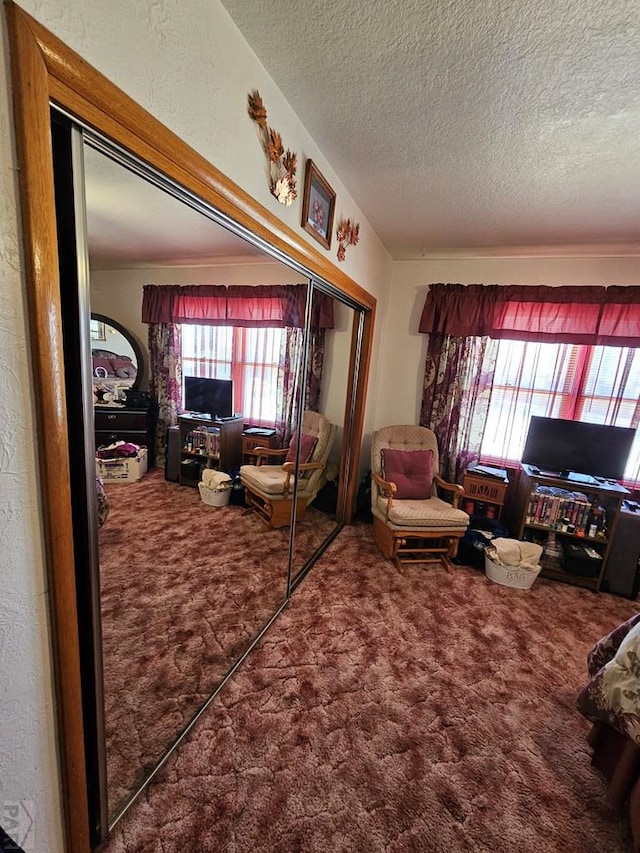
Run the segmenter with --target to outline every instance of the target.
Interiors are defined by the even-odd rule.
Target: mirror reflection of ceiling
[[[92,269],[140,268],[164,266],[206,266],[211,264],[265,261],[264,253],[246,241],[89,146],[84,146],[89,262]]]

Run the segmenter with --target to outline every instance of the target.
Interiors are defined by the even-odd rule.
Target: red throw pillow
[[[396,499],[412,499],[416,500],[429,498],[432,494],[433,466],[433,450],[404,451],[389,449],[382,449],[382,471],[384,479],[389,482],[393,482],[397,486]]]
[[[317,437],[302,433],[300,452],[300,459],[301,463],[310,462],[317,443]],[[292,436],[286,457],[284,462],[296,462],[297,429],[296,429]]]

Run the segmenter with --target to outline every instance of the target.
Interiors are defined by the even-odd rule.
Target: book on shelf
[[[582,536],[587,535],[594,511],[594,500],[579,492],[570,492],[558,489],[539,486],[531,493],[525,517],[525,523]],[[598,513],[604,513],[603,509],[598,506]]]
[[[186,435],[186,450],[193,453],[210,456],[217,456],[220,452],[220,433],[218,429],[214,428],[195,428]]]

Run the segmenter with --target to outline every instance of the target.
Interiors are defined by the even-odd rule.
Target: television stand
[[[629,497],[629,492],[618,483],[599,483],[594,476],[570,472],[568,477],[543,471],[533,466],[522,463],[515,500],[513,520],[517,538],[544,544],[550,533],[554,534],[564,553],[563,565],[552,563],[543,555],[541,576],[598,591],[601,586],[623,499]],[[591,524],[594,519],[594,512],[598,513],[606,526],[592,535]]]
[[[240,468],[242,461],[242,436],[244,425],[243,415],[236,415],[231,419],[213,420],[210,415],[186,414],[179,415],[179,430],[180,460],[178,481],[180,485],[197,486],[204,468],[215,468],[228,474]]]

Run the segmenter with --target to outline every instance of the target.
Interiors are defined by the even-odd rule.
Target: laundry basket
[[[202,476],[202,480],[198,483],[198,487],[201,499],[206,505],[217,507],[227,506],[230,501],[233,483],[229,475],[219,471],[211,469],[204,469]]]
[[[505,566],[494,562],[489,558],[485,551],[485,574],[487,578],[496,583],[520,589],[530,589],[535,581],[542,567],[538,566],[537,570],[526,569],[516,566]]]
[[[485,548],[485,575],[489,580],[502,585],[525,590],[531,588],[541,570],[539,561],[542,554],[542,547],[537,544],[499,537]]]
[[[200,482],[198,486],[201,498],[204,503],[210,506],[221,507],[229,504],[231,495],[231,487],[216,489],[212,489]]]

